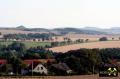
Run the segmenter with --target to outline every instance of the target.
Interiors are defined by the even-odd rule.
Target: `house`
[[[55,64],[51,65],[51,66],[50,70],[54,72],[58,75],[65,74],[71,74],[72,72],[72,70],[68,67],[66,63],[57,63],[59,64]]]
[[[27,68],[26,68],[22,70],[22,74],[24,75],[29,72],[33,72],[43,74],[47,74],[48,72],[48,71],[44,65],[40,63],[54,62],[56,60],[54,59],[27,59],[23,61],[25,62],[23,63],[27,64]]]
[[[28,67],[29,71],[29,72],[33,72],[43,74],[47,74],[48,72],[48,71],[44,65],[38,62],[34,62]]]
[[[47,74],[48,72],[46,68],[41,64],[38,64],[34,69],[33,67],[33,72],[35,72],[43,74]]]

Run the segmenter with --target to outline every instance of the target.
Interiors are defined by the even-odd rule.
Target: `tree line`
[[[34,38],[40,39],[40,38],[44,40],[47,39],[48,39],[55,35],[56,34],[50,33],[51,34],[43,33],[39,34],[41,33],[30,33],[28,34],[6,34],[2,37],[5,39],[36,39]]]

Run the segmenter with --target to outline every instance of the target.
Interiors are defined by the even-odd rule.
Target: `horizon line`
[[[87,28],[92,28],[105,29],[118,28],[120,28],[119,26],[115,27],[114,26],[112,27],[103,27],[91,26],[82,26],[78,27],[68,26],[63,26],[65,27],[60,26],[51,28],[43,27],[36,27],[32,26],[34,27],[28,26],[20,25],[18,26],[0,26],[0,28],[16,28],[22,26],[26,28],[32,28],[30,29],[35,28],[37,28],[50,29],[63,28],[81,28],[79,29],[84,28],[82,29]],[[51,25],[51,27],[52,27],[52,26]]]

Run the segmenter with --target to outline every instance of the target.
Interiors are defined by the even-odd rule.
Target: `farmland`
[[[54,52],[66,52],[70,50],[75,50],[81,48],[91,48],[89,49],[94,48],[120,48],[120,41],[119,40],[103,41],[93,40],[95,41],[91,40],[93,41],[83,42],[85,43],[80,43],[76,44],[78,43],[74,44],[75,43],[72,44],[60,46],[54,47],[49,49],[52,50]],[[24,43],[27,48],[39,46],[43,46],[43,47],[47,45],[50,46],[51,46],[51,42],[49,41],[43,42],[39,41],[41,42],[29,41],[21,41],[21,43]],[[6,46],[12,43],[14,41],[0,41],[1,46],[2,45],[6,45]],[[63,41],[62,38],[64,37],[59,37],[58,39],[59,41]],[[74,38],[70,38],[73,40],[74,42]]]
[[[115,41],[116,40],[119,40],[119,35],[106,35],[102,34],[100,35],[96,35],[82,34],[68,34],[64,36],[67,37],[74,41],[74,40],[79,39],[85,39],[83,40],[88,39],[90,40],[88,41],[98,41],[99,39],[99,38],[103,37],[107,37],[109,39],[107,40],[112,40],[113,37]]]
[[[120,41],[104,41],[100,42],[92,42],[86,43],[76,44],[64,46],[62,46],[51,48],[49,49],[55,52],[66,52],[70,50],[74,50],[82,48],[91,48],[89,49],[96,48],[120,48]]]

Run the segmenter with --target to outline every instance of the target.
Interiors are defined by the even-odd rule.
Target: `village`
[[[55,55],[52,51],[48,50],[47,51],[44,47],[38,46],[36,47],[26,48],[24,44],[16,41],[14,41],[11,45],[5,46],[4,45],[0,45],[0,75],[3,76],[20,76],[18,75],[25,76],[32,76],[49,75],[68,75],[72,74],[72,71],[66,63],[62,62],[58,62],[55,57]]]
[[[51,75],[49,73],[49,69],[48,68],[45,64],[51,63],[55,62],[55,59],[29,59],[27,60],[23,60],[23,63],[26,64],[26,67],[21,69],[22,70],[18,69],[20,70],[16,70],[18,71],[16,75],[14,72],[15,71],[14,68],[9,67],[9,69],[7,73],[8,74],[3,76],[15,76],[13,75],[20,76],[18,75],[25,76],[34,76],[47,75]],[[58,71],[62,71],[62,73],[67,74],[65,75],[73,73],[72,72],[72,70],[64,63],[59,63],[57,64],[52,64],[50,69],[52,69],[56,71],[57,72]],[[0,69],[2,72],[3,68],[2,66],[8,64],[7,60],[3,59],[0,59],[0,67],[1,65]],[[1,74],[0,74],[1,76],[3,75]]]

